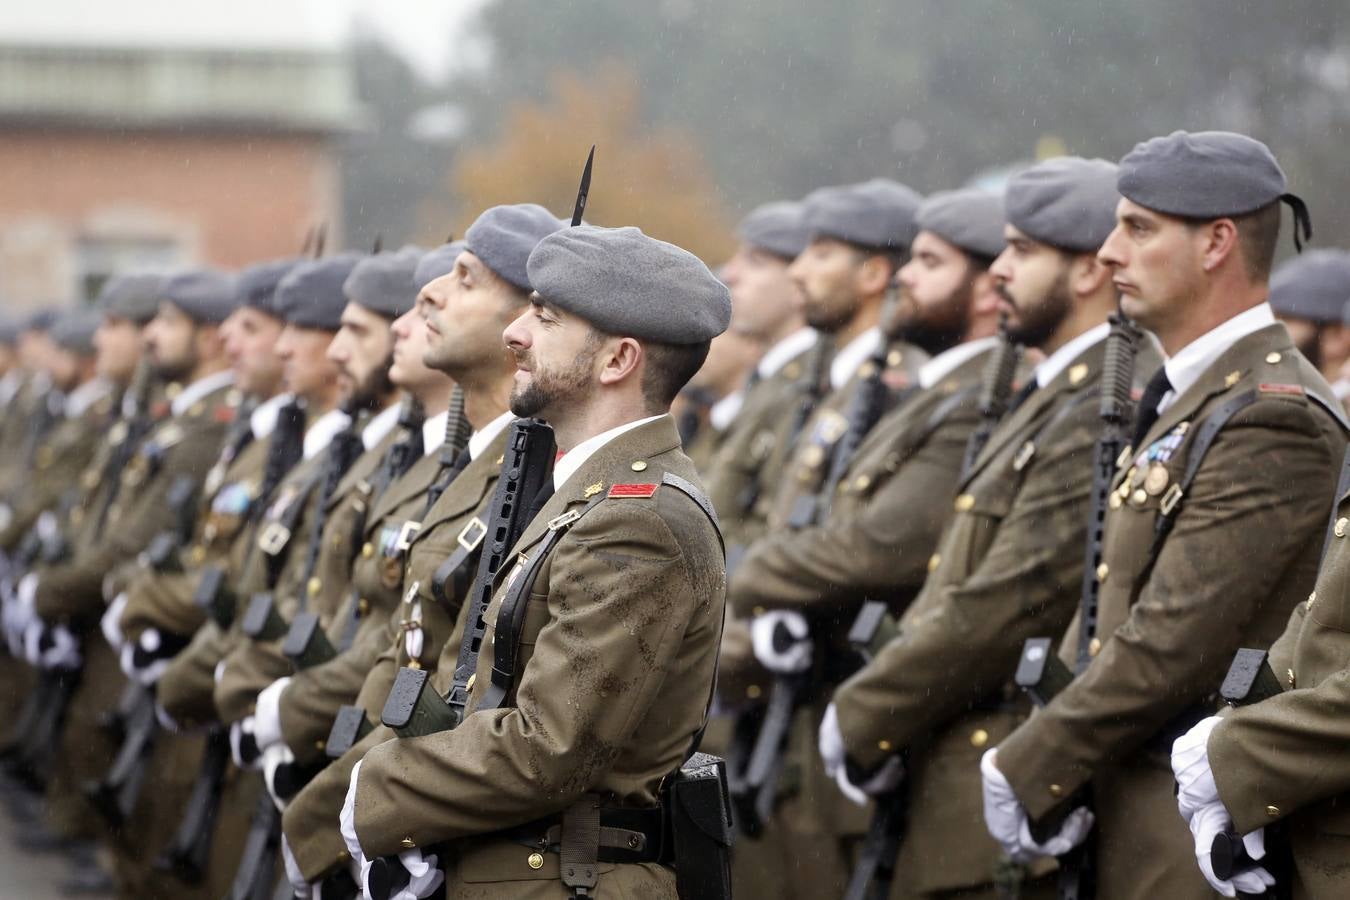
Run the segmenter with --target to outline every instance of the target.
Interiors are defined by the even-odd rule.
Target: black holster
[[[731,900],[731,850],[734,832],[730,800],[724,759],[696,752],[665,785],[662,800],[668,819],[668,831],[673,842],[678,893],[682,900]]]

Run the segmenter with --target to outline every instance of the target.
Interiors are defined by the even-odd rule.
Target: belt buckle
[[[476,550],[486,536],[488,529],[482,520],[475,516],[466,524],[457,537],[457,543],[467,552],[471,553]]]
[[[408,520],[403,523],[394,545],[396,550],[401,553],[407,551],[422,527],[420,522],[413,520]]]
[[[291,538],[291,530],[279,522],[270,522],[258,538],[258,548],[270,556],[276,556],[284,548]]]

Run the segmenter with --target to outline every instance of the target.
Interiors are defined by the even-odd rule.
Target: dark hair
[[[968,262],[969,270],[972,275],[988,271],[997,257],[995,256],[987,256],[970,251],[964,251],[966,257]]]
[[[1281,225],[1281,203],[1277,200],[1250,213],[1229,217],[1234,222],[1238,235],[1238,241],[1243,253],[1245,271],[1252,282],[1264,282],[1268,280],[1272,270]],[[1214,219],[1185,219],[1191,228],[1201,227]]]
[[[673,344],[641,341],[648,361],[642,377],[641,389],[648,408],[654,414],[668,409],[672,401],[704,364],[709,352],[711,341],[707,340],[693,344]]]
[[[890,268],[889,276],[893,278],[898,272],[910,259],[910,251],[908,247],[876,247],[850,243],[857,254],[859,263],[873,256],[881,256],[885,259]]]

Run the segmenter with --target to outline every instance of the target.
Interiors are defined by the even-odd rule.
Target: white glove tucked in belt
[[[813,648],[809,625],[804,616],[794,610],[770,610],[754,618],[751,623],[752,646],[756,657],[764,667],[777,674],[796,674],[808,670],[812,662]]]

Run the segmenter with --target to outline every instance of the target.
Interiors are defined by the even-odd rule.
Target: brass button
[[[1100,652],[1102,644],[1100,639],[1094,636],[1089,643],[1089,655],[1095,657]]]
[[[883,739],[878,741],[878,749],[884,752],[890,752],[892,749],[892,744],[887,740]]]
[[[935,553],[930,556],[927,567],[928,572],[934,572],[939,566],[941,562],[941,558],[940,554]]]
[[[537,852],[532,852],[527,858],[527,863],[530,868],[537,870],[543,867],[544,861],[543,855]]]
[[[315,741],[315,747],[317,751],[322,752],[326,749],[326,741],[321,739]]]
[[[1272,351],[1265,357],[1265,361],[1269,364],[1276,364],[1280,362],[1282,358],[1282,354],[1276,351]]]
[[[1276,818],[1280,816],[1281,812],[1277,806],[1269,805],[1266,808],[1267,815],[1272,818]]]
[[[763,615],[766,611],[764,607],[758,605],[752,608],[752,614],[757,617]]]
[[[368,542],[363,545],[361,552],[363,558],[371,558],[374,554],[374,547],[372,543]]]
[[[1147,501],[1147,494],[1142,488],[1140,489],[1136,489],[1131,496],[1131,501],[1134,505],[1141,506]]]
[[[407,667],[414,670],[420,670],[422,666],[419,660],[415,659],[410,659],[407,664]]]
[[[954,500],[954,507],[955,511],[960,512],[968,511],[973,508],[976,499],[970,494],[961,494]]]
[[[1292,689],[1296,687],[1296,676],[1294,671],[1292,668],[1288,668],[1286,673],[1289,686]]]
[[[315,577],[311,577],[307,583],[306,589],[309,596],[314,597],[318,595],[322,587],[322,582],[316,575]]]
[[[1337,538],[1341,538],[1345,537],[1347,531],[1347,527],[1350,527],[1350,519],[1343,517],[1337,519],[1334,526],[1334,533]]]
[[[1062,786],[1058,784],[1050,784],[1048,788],[1050,794],[1057,798],[1062,796],[1063,792]]]
[[[1104,583],[1107,579],[1109,572],[1109,565],[1103,562],[1104,563],[1099,564],[1095,572],[1097,580],[1101,583]]]
[[[970,742],[973,747],[980,748],[984,747],[988,743],[989,737],[988,732],[984,729],[977,729],[970,735]]]
[[[746,693],[747,697],[751,699],[759,699],[762,695],[762,690],[760,686],[754,684],[747,686]]]
[[[643,460],[637,460],[632,463],[630,467],[633,471],[638,472],[645,471],[648,467],[648,463]]]
[[[861,475],[855,480],[854,484],[855,490],[861,491],[867,489],[871,483],[871,478],[866,475]]]
[[[191,560],[194,565],[199,566],[204,562],[206,555],[206,549],[201,545],[195,545],[191,552]]]
[[[1118,494],[1113,493],[1110,497],[1109,504],[1110,509],[1114,510],[1118,509],[1123,505],[1123,501]]]
[[[414,841],[409,837],[405,837],[400,842],[403,847],[408,848],[414,848],[416,845]]]
[[[358,614],[363,617],[369,614],[370,610],[370,604],[367,598],[362,597],[358,599],[357,608]]]
[[[350,854],[346,849],[339,851],[338,856],[340,861],[345,861],[350,859]]]
[[[1071,384],[1077,386],[1088,376],[1089,368],[1086,364],[1080,363],[1070,368],[1068,375]]]
[[[903,361],[903,353],[898,349],[892,349],[888,354],[886,360],[888,366],[893,368],[899,366]]]

